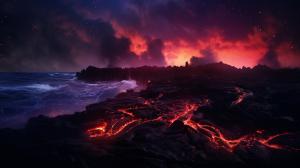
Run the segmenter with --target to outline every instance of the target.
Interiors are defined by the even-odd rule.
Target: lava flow
[[[235,139],[230,139],[226,137],[225,136],[220,130],[220,129],[214,126],[205,124],[197,123],[193,121],[187,121],[188,125],[198,132],[202,132],[201,131],[205,132],[209,141],[217,147],[220,147],[225,149],[230,152],[233,152],[238,146],[242,144],[248,147],[255,145],[255,143],[259,143],[264,146],[273,149],[285,149],[285,147],[281,145],[277,144],[273,144],[272,141],[276,138],[286,135],[290,134],[288,133],[284,133],[268,136],[270,137],[263,138],[262,135],[256,133],[254,134],[245,135],[239,138]]]
[[[235,87],[235,90],[239,96],[238,97],[235,101],[233,101],[231,105],[235,105],[239,104],[244,101],[244,99],[250,96],[253,96],[253,93],[249,91],[245,91],[244,89],[237,87]]]
[[[140,120],[136,119],[132,119],[127,121],[122,120],[124,119],[122,117],[121,120],[113,123],[109,128],[108,123],[109,122],[103,122],[99,123],[97,127],[87,130],[87,132],[90,138],[105,137],[111,137],[115,136],[119,134],[125,129],[132,124]]]
[[[212,145],[217,148],[222,148],[232,153],[239,145],[243,145],[246,147],[250,147],[256,144],[260,144],[266,147],[273,149],[287,149],[286,147],[281,145],[272,143],[273,140],[282,136],[290,134],[288,133],[284,133],[268,136],[263,136],[263,131],[259,130],[254,133],[246,135],[240,137],[235,139],[231,139],[227,137],[222,133],[220,129],[213,125],[200,122],[197,122],[192,119],[196,111],[202,106],[208,105],[210,103],[209,100],[205,100],[200,103],[193,103],[184,101],[181,104],[177,102],[174,106],[169,108],[169,112],[162,113],[157,117],[153,119],[144,119],[140,118],[131,111],[137,111],[141,108],[150,107],[157,109],[156,104],[151,101],[147,100],[142,106],[137,106],[126,108],[122,108],[117,110],[118,114],[120,115],[120,119],[114,119],[101,122],[94,128],[87,130],[87,134],[88,134],[90,138],[105,138],[114,137],[119,135],[139,125],[151,122],[164,122],[169,128],[176,120],[182,121],[183,124],[189,128],[202,135],[207,137],[207,138]],[[250,94],[242,94],[244,97]]]

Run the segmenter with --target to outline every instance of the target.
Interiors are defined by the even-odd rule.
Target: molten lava
[[[232,102],[232,105],[236,105],[241,103],[242,102],[248,97],[253,96],[253,93],[249,91],[247,91],[241,88],[237,87],[235,87],[235,90],[239,96],[238,97],[235,101]]]
[[[268,136],[263,135],[264,130],[257,130],[255,133],[242,136],[238,138],[234,139],[229,138],[225,136],[219,128],[211,124],[201,123],[203,122],[197,122],[192,119],[196,111],[202,106],[209,105],[210,101],[209,100],[205,100],[199,103],[185,101],[180,103],[176,102],[173,107],[169,107],[169,111],[164,113],[159,113],[160,115],[153,119],[144,119],[137,116],[133,111],[137,112],[138,110],[146,107],[150,107],[156,110],[160,108],[156,105],[154,100],[145,100],[144,104],[138,105],[132,107],[122,108],[115,111],[121,116],[117,119],[113,119],[101,122],[95,127],[87,130],[87,134],[88,134],[90,138],[109,138],[121,135],[122,134],[137,126],[142,125],[146,123],[153,122],[160,122],[165,123],[167,127],[170,127],[175,121],[180,120],[183,124],[197,133],[207,137],[210,143],[213,147],[225,149],[229,152],[234,152],[239,145],[243,145],[247,147],[250,147],[256,144],[260,144],[266,147],[273,149],[286,149],[286,147],[281,145],[272,143],[273,140],[288,134],[290,133],[284,133]],[[238,90],[242,93],[238,100],[235,100],[236,104],[240,103],[243,99],[249,95],[249,93],[242,92],[242,90]]]
[[[104,122],[99,124],[100,125],[96,127],[91,129],[87,130],[87,132],[90,138],[105,137],[111,137],[115,136],[119,134],[123,131],[129,126],[134,123],[138,121],[137,119],[134,119],[126,121],[122,119],[121,120],[116,122],[112,123],[110,127],[108,126],[108,122]]]

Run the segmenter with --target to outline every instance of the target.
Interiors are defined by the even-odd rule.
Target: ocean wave
[[[121,83],[127,85],[131,87],[137,87],[137,84],[135,80],[122,80]]]
[[[53,86],[52,86],[48,84],[30,84],[32,85],[18,86],[4,86],[0,87],[0,90],[5,91],[11,91],[32,90],[43,92],[51,91],[60,89],[64,87],[65,87],[65,85]]]
[[[40,115],[53,116],[66,114],[70,114],[76,111],[83,111],[87,105],[103,101],[129,89],[134,89],[138,84],[132,80],[96,82],[97,83],[88,83],[75,79],[73,81],[72,73],[51,73],[53,76],[48,73],[42,74],[25,74],[19,75],[11,74],[4,78],[2,84],[0,78],[0,97],[5,99],[0,100],[0,105],[2,109],[0,109],[1,114],[0,119],[0,128],[4,126],[12,127],[23,126],[28,118]],[[1,119],[5,117],[5,121]],[[19,119],[14,119],[15,117]]]
[[[121,86],[119,88],[121,92],[124,92],[129,89],[133,89],[137,87],[138,86],[136,82],[137,81],[131,80],[122,80],[121,82]]]
[[[24,88],[35,89],[41,91],[48,91],[57,90],[65,86],[66,85],[52,86],[48,84],[31,84],[33,85],[24,86]]]
[[[49,76],[54,77],[75,77],[76,75],[76,73],[48,73]]]

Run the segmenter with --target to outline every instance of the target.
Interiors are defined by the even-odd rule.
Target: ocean
[[[30,118],[41,115],[52,117],[54,117],[59,115],[70,114],[84,110],[86,105],[103,101],[129,89],[133,89],[137,87],[136,81],[128,80],[109,82],[88,83],[77,80],[74,73],[0,73],[0,128],[19,128],[24,126],[28,120]]]

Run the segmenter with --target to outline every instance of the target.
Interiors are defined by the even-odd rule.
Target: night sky
[[[220,61],[238,67],[246,66],[252,67],[258,64],[263,64],[277,68],[282,67],[300,67],[300,2],[295,0],[154,0],[0,0],[0,71],[77,71],[90,65],[103,67],[155,65],[157,66],[182,65],[193,56],[205,58],[207,62]]]

